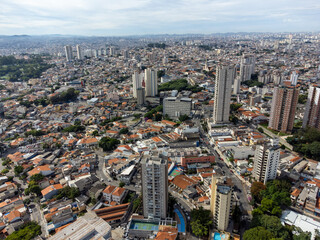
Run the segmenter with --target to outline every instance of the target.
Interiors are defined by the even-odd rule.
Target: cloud
[[[47,0],[0,0],[0,34],[48,34],[52,33],[88,35],[110,35],[115,34],[120,35],[154,33],[204,33],[234,31],[316,31],[320,29],[320,6],[318,0],[306,0],[302,1],[294,0],[262,0],[258,1],[253,0],[136,0]]]

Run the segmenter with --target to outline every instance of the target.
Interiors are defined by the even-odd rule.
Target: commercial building
[[[153,97],[157,95],[158,93],[158,86],[157,71],[150,69],[145,69],[145,82],[146,96],[149,97]]]
[[[206,156],[192,157],[182,157],[181,160],[181,166],[185,168],[189,165],[188,164],[205,163],[214,163],[215,161],[215,157],[211,155],[210,156]]]
[[[233,199],[233,195],[232,184],[231,179],[227,179],[218,176],[214,173],[212,177],[211,190],[211,196],[210,205],[211,213],[213,217],[213,221],[214,227],[220,231],[226,231],[228,227],[229,222],[232,209]]]
[[[266,143],[262,145],[257,145],[254,158],[253,176],[256,180],[264,183],[266,185],[267,181],[275,179],[277,176],[277,172],[279,164],[280,158],[280,153],[279,140],[277,139],[273,139],[269,141],[271,142],[270,143]]]
[[[111,226],[107,222],[103,220],[94,213],[90,212],[79,218],[74,222],[54,235],[49,238],[51,240],[57,240],[66,239],[79,240],[86,239],[90,240],[97,239],[110,239],[111,235]]]
[[[192,107],[192,99],[190,98],[166,97],[163,101],[163,114],[166,115],[166,114],[171,118],[178,118],[183,115],[185,115],[190,116]]]
[[[168,167],[167,160],[160,156],[145,155],[143,158],[141,163],[142,167],[142,185],[143,207],[143,214],[145,218],[158,219],[165,219],[167,214],[168,194]]]
[[[293,128],[294,121],[296,109],[297,104],[299,95],[299,89],[294,87],[275,87],[272,100],[271,112],[268,127],[275,130],[283,132],[291,132]]]
[[[308,98],[304,115],[302,127],[305,128],[308,126],[320,129],[320,86],[318,85],[312,85],[309,87],[308,94]]]
[[[68,61],[72,61],[73,59],[73,55],[72,46],[68,45],[63,48],[65,48],[65,52],[66,60]]]
[[[230,103],[232,83],[235,77],[235,71],[236,73],[235,66],[233,65],[226,66],[224,65],[219,65],[217,69],[216,81],[215,86],[214,101],[213,120],[214,124],[224,123],[228,123],[229,121]]]

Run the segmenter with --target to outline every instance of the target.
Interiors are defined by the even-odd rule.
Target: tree
[[[120,141],[116,139],[107,137],[104,137],[100,139],[99,143],[99,147],[100,147],[105,151],[109,151],[113,150],[118,146],[116,145],[120,144]]]
[[[15,175],[17,176],[23,172],[24,170],[25,169],[21,166],[15,166],[14,169]]]
[[[274,236],[271,232],[267,230],[263,227],[257,227],[250,229],[244,232],[243,239],[246,240],[269,240],[273,238]]]
[[[181,116],[180,115],[179,119],[182,123],[183,122],[189,119],[189,116],[185,114]]]
[[[125,186],[125,183],[121,181],[119,184],[120,189],[121,188]]]
[[[207,226],[203,225],[199,219],[195,221],[192,221],[191,224],[192,231],[196,236],[200,237],[207,236],[209,232],[209,230]]]
[[[59,190],[57,197],[57,199],[62,199],[60,198],[66,197],[73,200],[74,201],[76,197],[80,195],[80,192],[78,188],[74,187],[71,187],[67,186]]]
[[[261,191],[266,189],[266,186],[261,182],[254,182],[253,184],[252,182],[251,191],[252,195],[256,201],[260,203],[262,199],[262,197],[260,193],[261,193]]]
[[[41,235],[42,231],[41,230],[41,226],[36,223],[37,222],[31,221],[33,222],[30,222],[23,224],[19,230],[14,232],[5,239],[10,240],[30,240],[39,235]]]
[[[161,121],[162,119],[162,114],[156,114],[155,117],[155,121]]]
[[[127,134],[129,131],[129,129],[127,128],[123,128],[118,132],[121,134]]]
[[[31,176],[30,179],[32,181],[39,182],[43,180],[44,178],[45,177],[41,174],[35,174]]]
[[[97,136],[99,136],[99,132],[96,130],[95,129],[92,133],[92,135],[96,137]]]
[[[1,173],[4,174],[8,173],[9,171],[10,170],[6,168],[2,170]]]

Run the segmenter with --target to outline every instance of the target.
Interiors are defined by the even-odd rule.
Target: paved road
[[[200,130],[200,137],[204,139],[204,143],[209,150],[211,154],[213,154],[215,157],[216,162],[218,166],[222,169],[227,177],[232,179],[233,184],[241,191],[236,191],[236,194],[238,198],[241,205],[240,206],[246,214],[251,214],[252,208],[252,207],[249,203],[247,196],[247,186],[243,184],[243,183],[234,173],[230,171],[230,169],[223,160],[220,160],[220,156],[218,154],[210,144],[210,140],[207,135],[202,128],[201,124],[199,119],[195,119],[195,121]]]
[[[36,221],[41,227],[42,232],[41,236],[44,237],[48,237],[49,235],[47,228],[47,224],[44,218],[43,212],[41,210],[39,205],[37,204],[32,204],[33,207],[33,205],[35,206],[30,209],[32,209],[31,218],[32,221]]]

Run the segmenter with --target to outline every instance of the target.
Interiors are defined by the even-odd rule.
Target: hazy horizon
[[[53,34],[87,36],[125,36],[171,34],[202,34],[256,32],[260,33],[283,32],[316,32],[320,30],[320,2],[315,0],[296,1],[298,0],[269,1],[241,0],[183,0],[171,1],[165,0],[161,1],[151,0],[119,0],[115,2],[108,2],[101,0],[93,0],[89,2],[82,0],[70,0],[66,1],[58,0],[1,0],[0,5],[1,10],[0,17],[0,35],[44,35]]]

